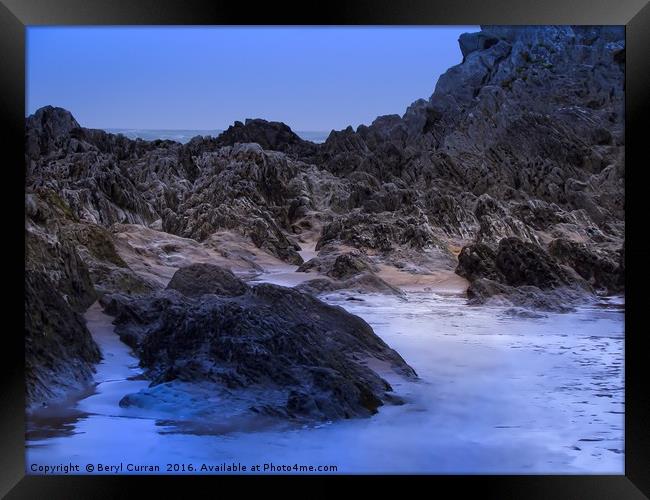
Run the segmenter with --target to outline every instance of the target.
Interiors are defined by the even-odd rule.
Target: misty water
[[[92,394],[31,418],[27,434],[27,473],[33,464],[80,463],[82,474],[86,463],[159,465],[164,474],[167,464],[217,465],[231,464],[256,465],[335,465],[338,473],[600,473],[624,473],[624,307],[622,298],[607,298],[568,314],[546,314],[541,317],[514,316],[504,308],[467,306],[464,297],[428,293],[410,293],[405,298],[369,294],[352,301],[346,294],[333,294],[323,299],[360,316],[417,371],[420,381],[408,381],[383,374],[407,403],[400,406],[383,406],[374,417],[301,427],[209,434],[136,409],[119,407],[119,400],[126,394],[139,391],[147,385],[129,348],[113,332],[110,319],[96,304],[86,313],[90,328],[104,355],[96,374],[97,386]]]

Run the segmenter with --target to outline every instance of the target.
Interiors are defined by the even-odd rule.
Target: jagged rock
[[[338,255],[335,259],[331,270],[327,274],[332,277],[338,279],[344,279],[363,272],[372,270],[373,266],[369,263],[359,254],[349,253]]]
[[[496,200],[486,194],[478,198],[475,209],[475,215],[479,224],[479,229],[476,235],[476,241],[483,243],[494,248],[505,238],[511,237],[515,236],[525,241],[539,244],[539,240],[534,231],[519,220],[509,214],[506,208]]]
[[[447,237],[457,237],[463,239],[469,239],[476,235],[479,228],[478,221],[472,210],[465,206],[466,200],[459,200],[457,196],[440,192],[440,190],[436,189],[425,193],[423,202],[427,216],[432,226],[439,230]]]
[[[313,295],[318,295],[341,291],[347,291],[361,294],[370,293],[376,293],[391,294],[400,296],[404,293],[398,288],[389,284],[386,281],[371,273],[364,272],[343,280],[336,280],[325,278],[318,278],[304,282],[297,286],[296,289]]]
[[[482,50],[487,49],[499,42],[499,39],[494,36],[481,32],[476,33],[463,33],[459,38],[459,43],[462,54],[464,58],[469,54],[478,50]]]
[[[335,242],[344,243],[359,249],[366,249],[387,252],[402,247],[418,249],[437,246],[439,243],[433,234],[425,216],[422,212],[416,212],[406,215],[398,213],[377,215],[354,211],[344,216],[338,217],[323,228],[322,235],[316,246],[317,250]]]
[[[238,143],[256,143],[266,150],[280,151],[295,156],[306,157],[315,152],[316,146],[315,144],[302,139],[289,128],[286,124],[279,122],[268,121],[261,119],[246,119],[244,123],[240,122],[236,122],[221,134],[217,138],[215,142],[219,145],[224,146],[232,146]]]
[[[61,294],[61,298],[76,312],[83,311],[96,300],[96,295],[88,268],[80,256],[74,241],[69,240],[61,230],[61,221],[66,222],[66,217],[69,213],[66,206],[62,200],[52,193],[48,192],[44,196],[34,193],[28,193],[26,197],[27,213],[25,229],[25,270],[43,273],[50,281],[53,287]]]
[[[26,119],[26,153],[28,158],[35,159],[41,156],[46,155],[67,141],[72,131],[81,127],[69,111],[62,108],[50,106],[44,106]]]
[[[44,272],[29,269],[25,270],[25,360],[26,394],[28,407],[35,407],[64,396],[69,391],[80,390],[90,383],[95,364],[100,360],[100,352],[85,325],[83,318],[71,307]]]
[[[557,261],[574,269],[580,276],[586,280],[596,289],[605,289],[611,292],[617,292],[622,290],[620,279],[622,273],[620,268],[619,255],[614,252],[607,252],[589,247],[585,244],[563,239],[556,239],[549,243],[549,254],[554,257]]]
[[[239,144],[233,147],[224,147],[213,153],[205,153],[195,160],[202,173],[194,184],[193,193],[179,205],[177,211],[167,210],[163,213],[163,230],[202,241],[220,229],[233,229],[249,237],[255,245],[290,263],[301,264],[302,260],[297,252],[300,248],[288,239],[286,233],[294,222],[288,213],[295,199],[307,207],[311,204],[308,187],[300,176],[302,165],[294,162],[281,153],[264,151],[257,144]]]
[[[364,321],[337,307],[330,306],[304,293],[275,285],[263,284],[252,287],[245,286],[244,294],[218,296],[213,294],[186,296],[171,288],[144,298],[135,298],[118,295],[103,298],[107,310],[116,315],[116,331],[124,340],[135,348],[154,385],[172,381],[213,383],[216,387],[245,393],[247,389],[266,388],[273,396],[272,400],[258,399],[255,411],[292,418],[316,420],[370,416],[387,399],[384,393],[392,390],[389,383],[358,361],[366,357],[382,360],[403,376],[414,377],[415,373],[398,354],[387,346]],[[233,283],[233,277],[223,270],[212,269],[213,288],[226,291]],[[177,271],[188,278],[191,273],[186,269]],[[285,395],[280,403],[277,399],[278,391]]]
[[[157,288],[154,284],[135,273],[117,253],[111,234],[107,229],[97,225],[83,222],[84,223],[70,223],[61,227],[61,234],[64,239],[74,244],[81,259],[88,269],[96,294],[121,292],[129,294],[146,294]]]
[[[561,266],[557,263],[539,246],[512,237],[501,240],[495,259],[496,267],[503,276],[504,282],[512,286],[531,285],[543,289],[553,288],[563,285],[570,285],[573,280]]]
[[[345,279],[357,274],[364,272],[373,272],[377,270],[377,266],[373,263],[361,252],[357,250],[353,250],[349,252],[321,252],[319,256],[312,259],[298,267],[297,272],[307,272],[316,271],[327,276],[337,279]]]
[[[481,243],[477,243],[462,248],[458,256],[458,265],[455,271],[457,274],[471,281],[481,278],[485,278],[497,281],[501,281],[503,277],[496,265],[496,252],[490,247]]]
[[[459,254],[459,264],[455,272],[471,281],[467,294],[471,303],[485,303],[495,295],[515,306],[540,308],[548,310],[563,310],[560,300],[567,300],[567,305],[579,299],[588,300],[592,293],[591,287],[577,274],[570,269],[562,266],[550,255],[536,244],[510,237],[501,240],[496,252],[489,247],[480,243],[464,247]],[[549,292],[547,297],[543,297],[545,292]]]

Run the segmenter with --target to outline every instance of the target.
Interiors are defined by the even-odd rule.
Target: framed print
[[[217,480],[353,480],[380,485],[387,479],[436,482],[498,498],[645,498],[649,489],[643,303],[643,125],[647,104],[649,7],[641,1],[560,3],[506,2],[333,3],[314,15],[270,4],[257,10],[198,2],[138,2],[133,5],[58,0],[50,3],[5,1],[0,8],[4,61],[2,103],[5,120],[6,227],[11,285],[6,297],[9,317],[19,316],[22,289],[23,328],[6,328],[3,424],[3,492],[8,498],[118,495],[123,481]]]

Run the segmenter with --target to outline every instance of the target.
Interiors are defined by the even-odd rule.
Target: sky
[[[417,99],[430,97],[439,76],[462,59],[457,39],[462,32],[479,31],[477,26],[443,26],[437,27],[33,27],[27,28],[26,95],[26,116],[46,104],[68,109],[82,126],[90,128],[175,129],[225,129],[235,121],[256,118],[286,122],[293,130],[324,131],[371,123],[379,114],[404,114],[408,105]]]

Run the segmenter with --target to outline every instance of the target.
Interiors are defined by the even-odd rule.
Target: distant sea
[[[188,129],[123,129],[109,128],[105,131],[114,134],[122,134],[130,139],[134,139],[138,138],[149,141],[159,139],[176,141],[182,143],[186,143],[196,136],[209,136],[216,137],[224,130],[216,129],[210,130]],[[326,142],[325,141],[330,132],[318,131],[295,131],[295,133],[303,139],[318,143]]]

